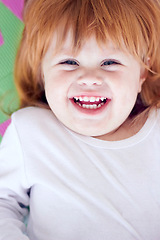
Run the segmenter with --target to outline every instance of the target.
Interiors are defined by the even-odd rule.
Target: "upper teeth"
[[[102,97],[89,97],[86,96],[82,97],[74,97],[74,98],[77,102],[79,100],[80,101],[89,102],[94,103],[92,102],[97,102],[106,100],[108,98]]]

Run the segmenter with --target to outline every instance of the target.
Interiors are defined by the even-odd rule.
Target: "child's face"
[[[44,77],[46,96],[51,109],[60,121],[66,126],[74,131],[87,136],[97,136],[114,134],[115,130],[121,126],[127,119],[135,103],[138,94],[141,90],[141,86],[145,78],[145,71],[132,55],[117,48],[113,45],[112,41],[109,41],[101,47],[97,44],[95,37],[93,36],[86,40],[85,43],[77,54],[73,54],[71,44],[71,35],[69,34],[61,50],[55,55],[53,55],[56,43],[56,37],[54,37],[50,46],[44,58],[42,65],[42,69]]]

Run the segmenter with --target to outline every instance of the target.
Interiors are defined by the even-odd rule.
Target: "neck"
[[[141,116],[136,117],[133,119],[129,118],[117,129],[107,134],[99,136],[94,137],[105,141],[118,141],[126,139],[131,137],[138,133],[141,129],[145,123],[148,117],[148,114],[142,113]]]

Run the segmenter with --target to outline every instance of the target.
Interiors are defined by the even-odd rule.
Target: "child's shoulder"
[[[155,132],[159,134],[160,132],[160,108],[152,108],[149,113],[147,120],[142,129],[144,132],[144,130],[148,133],[152,132],[155,133]]]
[[[65,137],[65,132],[63,124],[61,124],[54,114],[50,109],[46,109],[37,107],[28,107],[21,109],[12,114],[11,119],[11,128],[21,141],[21,144],[24,143],[30,144],[31,142],[35,144],[35,146],[40,139],[44,139],[48,141],[47,139],[51,139],[52,143],[53,142],[57,140],[55,139],[62,135],[64,139]]]
[[[26,107],[21,109],[20,109],[13,113],[11,117],[13,119],[21,119],[36,118],[44,116],[45,115],[43,114],[48,115],[52,114],[51,110],[49,109],[37,107]]]
[[[50,109],[41,108],[37,107],[28,107],[21,109],[12,114],[11,118],[11,122],[19,128],[22,126],[27,128],[27,126],[31,127],[32,126],[41,126],[41,128],[44,124],[45,126],[51,122],[53,123],[51,124],[55,123],[55,126],[59,122],[53,113]]]

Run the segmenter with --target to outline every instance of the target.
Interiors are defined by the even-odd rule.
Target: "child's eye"
[[[60,63],[60,64],[73,65],[74,66],[79,64],[74,60],[66,60]]]
[[[120,63],[114,60],[106,60],[108,61],[104,61],[102,64],[102,66],[107,66],[116,65],[120,64]]]

